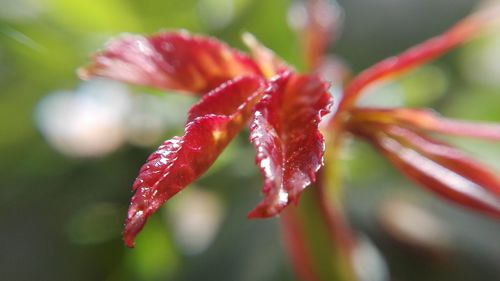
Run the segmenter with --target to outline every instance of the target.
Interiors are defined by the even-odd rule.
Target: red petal
[[[339,110],[352,106],[363,89],[375,82],[393,75],[395,75],[419,66],[444,54],[458,45],[470,39],[485,27],[500,19],[500,5],[474,14],[461,21],[446,32],[409,49],[397,56],[386,59],[372,66],[361,73],[352,80],[344,90],[344,97],[339,106]]]
[[[435,141],[404,128],[393,126],[387,126],[382,130],[368,138],[385,154],[392,163],[411,179],[444,197],[456,203],[491,214],[496,217],[500,217],[500,180],[491,172],[480,164],[469,158],[456,149],[446,144]]]
[[[135,193],[132,198],[124,231],[125,242],[129,247],[133,247],[133,241],[137,233],[141,230],[149,216],[154,212],[167,200],[203,174],[211,165],[226,146],[245,124],[250,115],[252,107],[264,91],[264,84],[260,78],[250,77],[244,77],[225,84],[209,93],[196,105],[190,111],[190,117],[186,126],[184,136],[174,138],[165,142],[158,150],[151,155],[143,166],[133,186]],[[213,104],[219,104],[213,111],[209,110]]]
[[[254,116],[250,126],[251,140],[257,150],[256,160],[265,179],[263,190],[265,198],[248,216],[252,218],[259,217],[268,217],[276,214],[291,202],[296,202],[303,189],[315,180],[315,174],[323,164],[324,140],[318,128],[321,117],[327,113],[331,103],[331,98],[327,90],[328,86],[316,77],[286,73],[271,82],[271,87],[263,98],[255,107]]]
[[[108,43],[104,50],[94,55],[92,63],[80,71],[80,77],[85,78],[92,76],[101,76],[136,84],[148,86],[166,90],[175,90],[203,94],[213,89],[223,82],[241,75],[260,75],[260,71],[254,62],[247,56],[210,37],[197,36],[184,32],[166,32],[147,37],[136,35],[125,35]]]

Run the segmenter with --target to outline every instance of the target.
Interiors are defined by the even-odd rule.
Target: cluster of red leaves
[[[412,69],[443,54],[477,34],[481,29],[499,20],[500,6],[481,11],[466,18],[444,33],[412,48],[395,57],[384,60],[364,71],[352,80],[346,87],[337,112],[337,119],[330,124],[332,129],[338,126],[342,127],[347,131],[370,142],[377,149],[407,177],[441,196],[453,202],[500,218],[500,178],[486,167],[445,142],[434,139],[427,133],[431,132],[448,135],[472,137],[496,141],[500,141],[500,124],[473,123],[443,118],[431,110],[404,108],[377,109],[356,107],[354,103],[365,88],[377,81]]]
[[[318,128],[321,117],[327,113],[332,102],[327,85],[314,75],[300,75],[273,56],[272,52],[259,44],[255,39],[247,35],[255,60],[211,38],[191,35],[184,32],[161,33],[150,37],[128,36],[110,42],[105,50],[95,55],[93,63],[82,71],[82,76],[96,75],[163,89],[184,91],[202,95],[201,100],[190,109],[183,136],[167,140],[148,159],[142,168],[133,186],[135,192],[132,198],[125,227],[125,241],[128,246],[132,246],[135,235],[141,230],[148,217],[167,200],[202,175],[213,163],[225,147],[243,127],[249,124],[251,140],[257,151],[256,160],[264,177],[264,200],[248,215],[253,218],[273,216],[292,202],[296,202],[303,189],[315,180],[315,175],[323,162],[324,142]]]
[[[199,95],[202,99],[189,110],[184,135],[166,141],[148,158],[134,184],[134,191],[127,217],[124,234],[126,244],[132,248],[135,235],[141,230],[149,216],[171,197],[202,175],[239,131],[249,123],[250,138],[257,151],[256,161],[264,178],[263,200],[248,216],[253,218],[274,216],[292,202],[296,202],[304,188],[316,181],[316,173],[323,164],[325,142],[319,130],[320,119],[327,113],[332,102],[327,84],[314,75],[300,75],[247,33],[244,37],[253,57],[239,52],[212,38],[192,35],[185,32],[166,32],[147,37],[128,35],[110,42],[104,49],[93,57],[93,62],[81,71],[81,77],[101,76],[137,84]],[[337,138],[347,132],[367,140],[377,148],[398,168],[411,179],[457,203],[500,217],[500,180],[491,172],[449,145],[430,138],[425,132],[436,132],[500,140],[500,131],[498,125],[484,124],[479,125],[444,119],[429,111],[414,109],[373,109],[356,107],[355,102],[363,89],[375,82],[413,68],[439,56],[473,36],[481,28],[497,17],[499,11],[495,10],[470,16],[445,33],[392,58],[383,61],[366,70],[356,77],[346,86],[338,108],[326,129],[328,135]],[[328,25],[322,26],[319,21],[310,21],[320,27],[312,28],[317,33],[310,41],[315,47],[309,50],[309,65],[317,65],[326,44],[323,34],[330,30]],[[312,5],[320,5],[323,1],[311,1]]]

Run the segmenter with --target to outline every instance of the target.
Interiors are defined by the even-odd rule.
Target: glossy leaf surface
[[[125,35],[120,38],[110,41],[102,51],[94,55],[92,64],[80,70],[80,76],[86,78],[93,76],[100,76],[136,84],[167,90],[173,90],[203,94],[211,90],[226,81],[242,75],[260,75],[260,71],[255,63],[247,56],[210,37],[192,35],[186,32],[166,32],[147,37],[136,35]]]
[[[257,151],[256,161],[264,177],[264,184],[263,191],[265,198],[248,216],[252,218],[273,216],[278,213],[286,206],[292,202],[297,202],[299,196],[305,187],[315,181],[315,174],[323,164],[324,140],[318,129],[318,125],[323,115],[327,113],[331,103],[331,99],[327,90],[328,86],[316,77],[287,73],[270,82],[271,86],[262,99],[255,107],[254,115],[250,126],[251,140]]]
[[[168,140],[153,153],[142,167],[133,187],[135,193],[132,198],[128,213],[124,234],[126,243],[129,247],[133,247],[133,241],[137,233],[141,230],[149,216],[154,212],[167,200],[199,177],[208,169],[231,140],[245,125],[251,113],[252,107],[262,94],[264,89],[264,84],[260,78],[254,77],[243,77],[224,84],[209,93],[197,104],[190,110],[184,136]]]

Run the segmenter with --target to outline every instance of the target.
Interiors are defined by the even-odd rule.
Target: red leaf
[[[253,106],[264,91],[264,84],[260,78],[246,76],[222,85],[209,93],[196,105],[190,110],[184,136],[174,138],[165,142],[158,150],[151,155],[143,166],[133,186],[135,193],[132,198],[124,231],[125,242],[129,247],[133,247],[133,241],[137,233],[141,230],[149,216],[154,212],[167,200],[203,174],[212,164],[225,147],[247,122]]]
[[[401,127],[391,126],[379,127],[378,132],[371,135],[364,135],[401,171],[414,181],[426,187],[440,195],[456,203],[500,217],[500,181],[498,177],[480,164],[469,158],[456,149],[446,144],[434,140]]]
[[[338,34],[342,24],[343,11],[335,1],[321,0],[310,0],[306,2],[296,2],[295,5],[297,13],[302,19],[296,20],[300,34],[301,42],[307,68],[311,71],[321,65],[327,50],[328,44],[332,42]]]
[[[455,120],[442,117],[437,112],[430,110],[408,109],[401,108],[388,111],[387,114],[393,115],[397,122],[417,129],[435,132],[443,134],[478,138],[496,141],[500,140],[500,124],[479,122],[471,122],[459,120]]]
[[[266,94],[256,106],[250,128],[252,142],[257,150],[256,160],[265,179],[263,190],[265,198],[248,216],[252,218],[273,216],[291,202],[296,202],[304,188],[315,181],[315,174],[323,164],[324,140],[318,128],[321,117],[327,113],[331,103],[331,98],[327,90],[328,86],[316,77],[285,73],[272,82]]]
[[[91,76],[101,76],[136,84],[144,85],[166,90],[175,90],[203,94],[213,89],[222,83],[241,75],[261,75],[257,65],[247,56],[210,37],[192,35],[186,32],[166,32],[147,37],[136,35],[125,35],[108,43],[104,50],[94,55],[92,63],[80,71],[80,76],[85,79]]]
[[[339,109],[349,108],[352,106],[363,89],[375,82],[417,67],[434,59],[444,54],[453,48],[470,39],[484,28],[500,19],[500,6],[496,6],[498,7],[486,9],[465,18],[443,34],[430,39],[405,51],[397,56],[388,58],[368,68],[353,79],[344,90],[344,99],[340,102]]]
[[[471,122],[459,120],[455,120],[442,117],[436,112],[432,110],[422,109],[400,108],[391,109],[375,108],[355,108],[350,111],[351,115],[351,122],[363,123],[362,126],[367,126],[367,123],[374,123],[379,125],[386,124],[390,124],[409,128],[416,130],[435,132],[443,134],[484,139],[489,140],[496,141],[500,140],[500,124],[480,122]]]
[[[263,74],[266,78],[270,78],[277,74],[288,70],[292,68],[285,63],[281,58],[277,56],[274,52],[263,45],[250,33],[244,33],[242,37],[244,43],[250,50],[253,58]]]

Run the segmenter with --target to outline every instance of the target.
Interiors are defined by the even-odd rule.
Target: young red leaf
[[[403,108],[388,109],[372,108],[356,108],[350,111],[353,119],[364,122],[372,122],[382,124],[391,124],[411,128],[414,130],[420,130],[458,136],[471,137],[497,141],[500,140],[500,124],[479,122],[470,122],[445,118],[441,116],[436,112],[432,110]]]
[[[104,50],[94,55],[92,64],[80,70],[80,77],[85,78],[92,76],[101,76],[136,84],[148,86],[166,90],[173,90],[203,94],[213,89],[222,83],[241,75],[257,75],[261,74],[256,64],[247,56],[229,47],[218,40],[208,37],[192,35],[186,32],[165,32],[146,37],[135,35],[125,35],[108,43]]]
[[[246,123],[251,113],[251,109],[264,92],[264,83],[260,78],[248,76],[233,80],[222,85],[204,96],[202,100],[190,110],[184,136],[168,140],[153,153],[142,167],[133,187],[135,193],[132,198],[127,217],[124,234],[125,242],[129,247],[133,247],[133,241],[137,233],[141,230],[149,216],[154,212],[167,200],[203,174],[212,164],[227,145]]]
[[[242,37],[244,43],[250,50],[253,58],[266,78],[270,78],[277,74],[285,71],[292,68],[272,51],[260,43],[252,34],[248,33],[244,33]]]
[[[335,38],[342,23],[342,11],[338,4],[334,2],[326,0],[310,0],[305,3],[297,2],[297,13],[303,14],[303,20],[297,20],[301,26],[297,26],[299,30],[306,64],[307,68],[310,70],[314,69],[321,65],[329,43]]]
[[[265,198],[248,216],[252,218],[273,216],[291,202],[296,202],[300,194],[306,186],[315,181],[315,174],[323,164],[324,140],[318,128],[321,117],[327,113],[331,103],[331,98],[328,92],[328,86],[316,77],[289,73],[285,73],[270,83],[271,87],[262,99],[255,107],[254,115],[250,126],[251,140],[257,151],[256,161],[265,179],[263,190]]]
[[[477,138],[495,141],[500,141],[500,124],[480,122],[472,122],[443,118],[433,111],[418,111],[416,110],[410,111],[403,110],[397,113],[397,118],[402,122],[419,129],[445,134],[460,136]]]
[[[369,140],[402,172],[412,180],[448,199],[456,203],[500,217],[500,181],[498,177],[480,164],[469,158],[456,149],[446,144],[434,140],[401,127],[393,126],[379,126],[370,133],[364,132],[356,132]]]
[[[430,39],[405,51],[397,56],[388,58],[370,67],[355,77],[347,86],[344,90],[344,98],[339,105],[339,111],[352,106],[363,89],[375,82],[417,67],[434,59],[444,54],[453,48],[470,39],[485,27],[500,19],[500,6],[487,9],[471,15],[461,21],[443,34]]]

